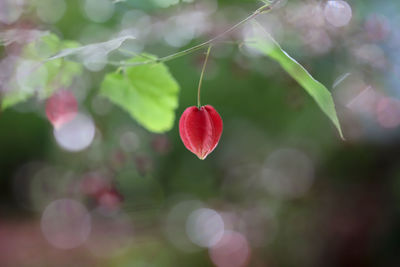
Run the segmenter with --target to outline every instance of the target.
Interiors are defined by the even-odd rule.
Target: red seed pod
[[[47,100],[46,105],[46,113],[47,117],[56,129],[60,127],[64,124],[70,121],[74,118],[78,111],[78,104],[76,99],[74,95],[71,91],[65,90],[60,90],[55,93]]]
[[[216,147],[220,139],[223,128],[223,123],[221,118],[217,111],[211,105],[207,105],[199,108],[195,106],[190,107],[185,110],[180,119],[179,126],[180,136],[186,148],[198,156],[203,161]]]
[[[122,195],[114,188],[107,188],[97,194],[97,201],[100,206],[108,210],[114,210],[118,208],[122,203],[124,199]]]

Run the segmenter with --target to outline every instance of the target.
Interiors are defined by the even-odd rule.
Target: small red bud
[[[78,104],[76,99],[74,95],[71,91],[65,90],[60,90],[55,93],[47,100],[46,105],[46,113],[47,117],[56,129],[60,127],[64,124],[70,121],[74,118],[78,111]]]
[[[100,206],[109,210],[114,210],[118,208],[120,206],[124,199],[122,195],[114,188],[107,189],[107,188],[100,192],[99,193],[97,197],[97,201]]]
[[[207,105],[199,108],[195,106],[190,107],[185,110],[180,119],[179,126],[180,136],[186,148],[195,154],[201,159],[203,160],[216,148],[221,136],[223,128],[223,123],[221,118],[217,111],[211,105]]]

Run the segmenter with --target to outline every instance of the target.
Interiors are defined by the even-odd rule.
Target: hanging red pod
[[[186,148],[198,156],[199,159],[204,160],[217,146],[223,130],[223,123],[221,118],[217,111],[209,105],[199,107],[194,106],[190,107],[185,110],[182,115],[179,122],[179,128],[180,136]]]

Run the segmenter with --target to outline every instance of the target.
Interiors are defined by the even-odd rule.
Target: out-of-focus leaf
[[[14,43],[23,44],[32,42],[44,36],[49,34],[49,32],[47,31],[43,31],[32,29],[31,30],[25,29],[11,29],[4,31],[0,32],[0,44],[6,45],[6,46],[11,44]]]
[[[101,94],[111,100],[111,101],[125,110],[144,127],[150,131],[158,133],[164,132],[169,130],[173,127],[175,116],[175,110],[178,105],[178,101],[179,85],[170,73],[166,65],[162,63],[153,64],[130,67],[123,72],[107,74],[101,86]],[[148,61],[148,57],[156,59],[150,55],[142,55],[131,60],[128,62],[137,62]]]
[[[26,100],[35,95],[40,99],[45,99],[50,96],[56,89],[70,87],[74,79],[81,74],[83,69],[81,65],[77,63],[60,59],[44,62],[43,60],[63,49],[77,47],[79,43],[68,41],[61,41],[56,35],[48,34],[43,36],[35,41],[27,44],[24,48],[20,59],[15,62],[14,73],[9,79],[3,86],[1,108],[5,109]]]
[[[76,56],[78,60],[82,60],[82,59],[95,56],[104,57],[108,55],[111,52],[117,49],[127,40],[131,39],[131,40],[136,38],[130,35],[126,36],[119,37],[105,42],[96,43],[88,45],[72,48],[65,49],[47,59],[49,61],[60,58],[72,56]]]
[[[264,55],[268,56],[278,62],[286,72],[302,86],[311,96],[316,102],[321,109],[331,120],[337,129],[341,138],[344,139],[339,121],[337,115],[334,102],[331,94],[327,88],[322,84],[311,76],[311,74],[301,65],[283,50],[280,46],[262,26],[255,21],[253,24],[253,34],[245,39],[246,44],[250,47],[263,54]]]

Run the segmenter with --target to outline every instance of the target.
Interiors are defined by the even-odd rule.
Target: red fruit
[[[153,150],[162,155],[166,154],[170,151],[171,147],[171,144],[167,136],[163,135],[159,135],[154,137],[151,143]]]
[[[105,178],[103,174],[96,172],[92,172],[85,174],[85,175],[80,184],[80,189],[83,194],[93,197],[97,196],[101,192],[107,189],[111,188],[111,183],[109,179]]]
[[[102,192],[99,193],[97,197],[97,201],[100,206],[105,208],[109,210],[114,210],[118,208],[123,201],[123,197],[116,189],[112,188],[110,189],[106,189]]]
[[[64,124],[70,121],[74,118],[78,111],[78,105],[77,101],[75,97],[71,91],[64,90],[60,90],[55,93],[47,100],[46,105],[46,113],[47,117],[56,129],[60,127]]]
[[[142,156],[137,156],[135,159],[136,166],[138,171],[140,175],[144,176],[145,175],[151,171],[153,167],[153,160],[149,157],[144,155]]]
[[[198,156],[202,161],[216,148],[222,133],[223,127],[223,123],[221,118],[217,111],[211,105],[207,105],[199,108],[195,106],[190,107],[185,110],[180,119],[179,126],[180,136],[186,148]]]

